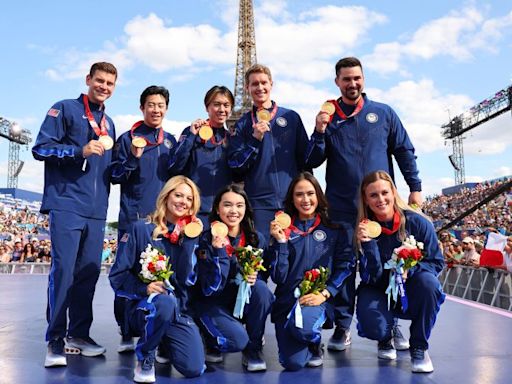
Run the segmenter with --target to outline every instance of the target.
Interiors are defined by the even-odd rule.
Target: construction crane
[[[508,86],[469,109],[470,110],[459,115],[450,120],[450,122],[442,126],[442,136],[446,139],[452,139],[453,154],[449,156],[450,161],[455,170],[455,184],[465,184],[465,174],[463,144],[463,134],[476,127],[494,118],[511,109],[512,103],[512,86]]]
[[[0,136],[9,140],[8,163],[8,169],[7,188],[17,188],[18,184],[18,176],[25,162],[19,160],[20,146],[27,146],[32,140],[30,131],[20,127],[20,125],[0,116]]]

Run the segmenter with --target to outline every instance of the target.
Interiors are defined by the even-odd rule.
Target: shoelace
[[[151,370],[154,364],[154,356],[150,355],[142,360],[142,364],[141,365],[142,370]]]
[[[415,348],[411,350],[411,355],[412,359],[419,360],[423,360],[424,358],[424,350],[417,348]]]

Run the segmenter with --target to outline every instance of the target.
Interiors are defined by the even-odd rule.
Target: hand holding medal
[[[382,231],[382,227],[378,222],[366,219],[363,219],[359,225],[358,236],[359,240],[365,242],[378,237]]]
[[[203,229],[203,226],[201,221],[195,217],[194,218],[193,216],[192,221],[185,225],[184,230],[185,235],[190,238],[194,238],[200,235]]]
[[[99,136],[98,141],[101,143],[105,150],[109,150],[113,148],[114,143],[113,139],[107,134],[108,135],[103,135]]]

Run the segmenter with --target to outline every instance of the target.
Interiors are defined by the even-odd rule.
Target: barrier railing
[[[445,293],[466,299],[489,305],[507,310],[512,312],[512,275],[507,271],[497,269],[477,268],[457,265],[451,268],[446,268],[439,277]]]
[[[0,273],[7,274],[48,274],[51,267],[51,263],[21,263],[12,262],[8,263],[0,263]],[[112,266],[112,263],[102,263],[100,274],[108,274]]]

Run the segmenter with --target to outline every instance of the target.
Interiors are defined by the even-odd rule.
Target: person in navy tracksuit
[[[393,109],[387,105],[370,100],[363,92],[364,86],[364,79],[361,61],[354,57],[339,59],[335,67],[336,73],[335,81],[341,92],[341,98],[330,101],[335,113],[331,115],[325,111],[320,111],[316,117],[316,124],[307,149],[306,165],[316,169],[327,159],[326,174],[326,195],[329,202],[329,216],[335,223],[344,223],[352,228],[356,226],[358,189],[364,176],[370,172],[383,169],[394,177],[392,157],[394,157],[410,190],[409,203],[421,206],[421,184],[416,163],[415,150],[399,118]],[[355,269],[342,288],[341,294],[336,297],[336,329],[327,347],[332,350],[344,350],[351,342],[349,329],[354,311],[355,297]],[[400,349],[408,349],[408,342],[401,337],[399,329],[395,327],[395,342],[400,342]]]
[[[191,220],[200,221],[196,218],[190,219],[196,214],[200,204],[198,189],[191,180],[183,176],[175,176],[166,183],[158,196],[155,210],[149,222],[141,220],[130,227],[120,240],[115,263],[110,272],[109,279],[116,296],[122,297],[128,300],[125,306],[125,312],[130,334],[140,336],[136,348],[137,363],[134,372],[134,382],[155,382],[154,362],[157,346],[164,347],[168,353],[166,357],[180,373],[187,377],[196,377],[204,372],[204,352],[199,330],[188,313],[190,309],[189,296],[191,287],[196,281],[195,265],[196,261],[195,251],[197,247],[198,237],[189,238],[184,232],[185,224]],[[143,282],[139,275],[142,269],[139,256],[148,246],[161,251],[168,257],[173,273],[169,280],[170,286],[163,281]]]
[[[114,122],[106,115],[104,102],[113,94],[118,71],[112,64],[103,62],[93,64],[86,78],[88,92],[75,99],[59,101],[49,110],[43,123],[32,151],[34,158],[45,162],[45,182],[41,213],[49,213],[52,262],[48,284],[47,328],[46,335],[48,346],[45,362],[46,367],[67,365],[64,353],[64,342],[68,353],[80,353],[86,356],[96,356],[105,353],[105,348],[95,343],[89,334],[93,319],[92,304],[96,283],[100,272],[101,256],[110,187],[110,177],[111,149],[115,140]],[[69,315],[69,326],[66,321]]]
[[[140,219],[145,218],[154,211],[157,197],[162,188],[170,176],[167,169],[169,158],[169,151],[177,144],[174,136],[164,131],[162,124],[169,105],[169,93],[166,88],[152,85],[146,88],[140,96],[140,108],[143,114],[143,120],[135,123],[129,131],[122,134],[118,139],[113,153],[112,172],[112,183],[121,185],[119,220],[118,218],[118,242],[128,230],[130,225]],[[114,304],[114,313],[123,337],[117,351],[121,352],[133,350],[133,344],[132,337],[127,333],[123,317],[123,299],[116,297]],[[142,137],[146,144],[143,148],[134,146],[131,141],[137,137]]]
[[[196,304],[196,312],[205,337],[207,352],[207,362],[222,362],[221,353],[243,351],[243,363],[249,371],[261,371],[267,369],[262,354],[262,339],[264,334],[266,318],[270,312],[274,298],[266,284],[266,276],[264,272],[256,272],[247,278],[251,291],[249,303],[245,304],[241,319],[234,318],[234,310],[240,283],[234,281],[241,270],[235,251],[237,247],[251,246],[255,248],[264,248],[264,240],[262,235],[256,232],[252,218],[252,210],[247,196],[239,184],[231,184],[220,190],[214,200],[210,219],[211,223],[218,221],[225,223],[229,231],[227,237],[213,236],[210,230],[203,232],[198,251],[198,278],[202,289]]]
[[[208,216],[211,210],[214,197],[219,190],[233,181],[232,170],[228,167],[227,156],[227,148],[230,137],[229,132],[225,127],[226,122],[230,115],[234,104],[234,98],[228,87],[216,85],[209,89],[204,98],[204,102],[208,116],[207,120],[197,119],[188,127],[184,129],[179,139],[178,145],[172,149],[169,162],[169,170],[174,174],[182,174],[193,180],[201,190],[201,205],[198,216],[203,222],[205,228],[209,225]],[[201,127],[207,125],[212,129],[213,135],[207,140],[202,138],[199,134]]]
[[[410,350],[413,372],[433,372],[433,366],[428,353],[428,340],[444,297],[438,276],[444,267],[444,259],[439,247],[435,230],[431,222],[422,214],[412,210],[400,198],[389,174],[383,171],[369,173],[363,180],[360,189],[360,197],[357,233],[357,246],[360,251],[360,260],[359,267],[361,282],[358,288],[357,303],[358,332],[360,336],[378,341],[378,358],[396,360],[396,352],[391,340],[392,336],[391,331],[395,317],[411,320],[410,333]],[[416,265],[402,274],[404,280],[405,296],[397,295],[397,304],[391,299],[389,307],[386,291],[389,283],[390,270],[383,267],[390,262],[394,249],[401,246],[405,239],[411,236],[418,242],[422,242],[423,258]],[[382,227],[382,233],[375,239],[369,237],[368,219],[378,221]]]
[[[267,242],[269,238],[269,224],[272,220],[275,212],[283,208],[282,204],[285,197],[288,186],[293,178],[304,169],[304,161],[308,138],[300,116],[295,111],[278,106],[276,102],[271,100],[270,95],[273,83],[269,68],[260,64],[254,64],[245,74],[246,87],[251,96],[254,106],[238,120],[228,148],[228,163],[235,173],[244,179],[244,186],[254,211],[256,229],[263,234]],[[263,117],[261,111],[268,116]]]
[[[332,318],[333,300],[345,280],[350,274],[355,262],[350,247],[350,243],[347,237],[350,232],[345,228],[332,224],[327,215],[327,201],[317,180],[309,172],[303,172],[296,177],[289,186],[285,202],[286,212],[292,216],[291,228],[283,230],[274,220],[271,224],[272,245],[267,250],[266,258],[271,266],[271,277],[277,285],[275,292],[276,298],[272,312],[272,320],[275,324],[279,353],[279,361],[286,370],[297,370],[305,366],[316,367],[322,365],[323,346],[321,342],[321,329],[329,313]],[[296,291],[304,277],[305,272],[320,267],[328,268],[330,272],[325,289],[319,292],[308,293],[300,297]],[[302,327],[297,321],[295,314],[300,309],[302,313]]]

